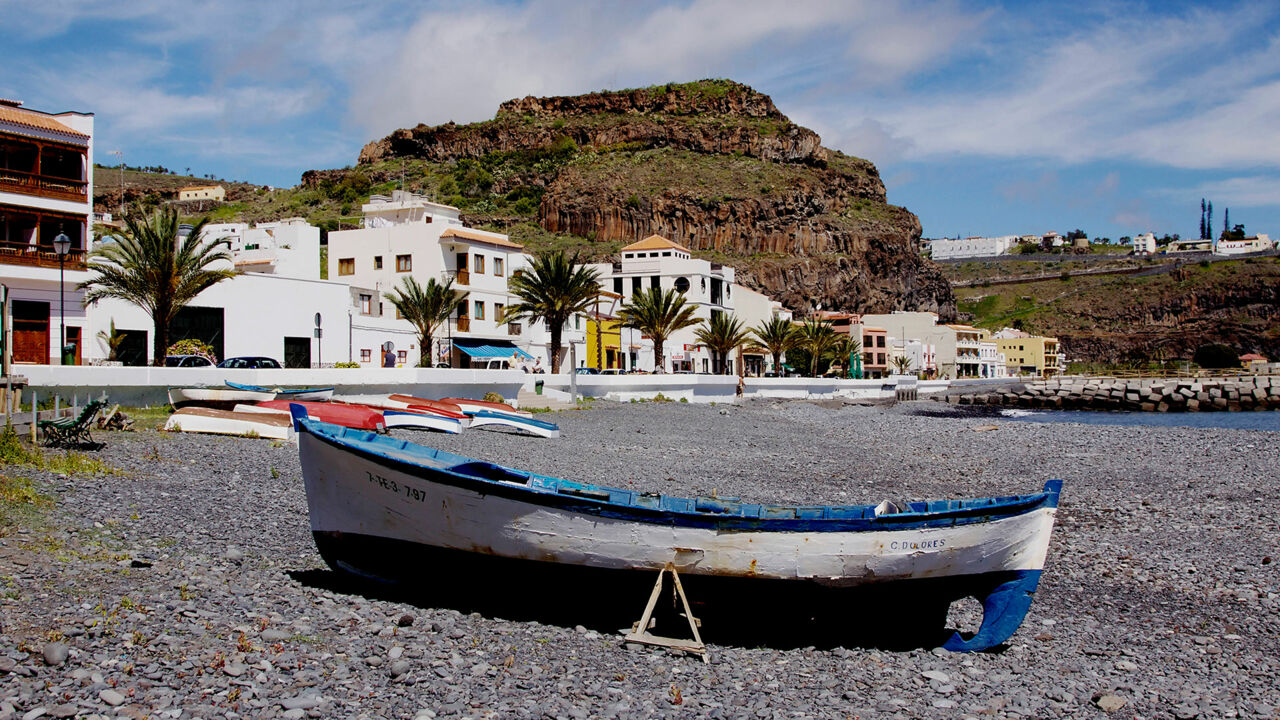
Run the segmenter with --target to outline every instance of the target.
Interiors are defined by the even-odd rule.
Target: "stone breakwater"
[[[1176,411],[1231,411],[1280,409],[1280,376],[1240,376],[1242,377],[1157,379],[1149,378],[1061,378],[1031,382],[997,390],[968,394],[949,393],[939,398],[959,405],[994,405],[1045,408],[1171,412]]]

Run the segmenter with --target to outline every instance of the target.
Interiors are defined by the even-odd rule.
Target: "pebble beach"
[[[1280,522],[1276,485],[1280,434],[1262,431],[1030,423],[939,412],[937,402],[875,407],[826,402],[752,400],[739,405],[596,402],[588,409],[538,415],[563,429],[558,441],[478,428],[455,436],[413,431],[392,434],[461,454],[575,480],[682,495],[738,496],[749,502],[845,504],[1034,493],[1052,476],[1066,482],[1043,578],[1027,619],[1005,647],[987,653],[711,642],[710,661],[624,643],[617,630],[492,608],[482,612],[341,581],[320,559],[311,537],[296,445],[257,439],[149,431],[95,433],[107,446],[91,454],[115,470],[109,474],[64,476],[28,468],[4,467],[0,472],[27,477],[56,501],[41,524],[0,534],[0,720],[52,717],[205,718],[1016,718],[1277,718],[1280,712]],[[975,607],[957,603],[950,618],[957,628],[976,626]],[[883,617],[849,617],[851,623],[884,623]],[[638,618],[646,598],[637,596],[632,619]],[[702,618],[709,635],[716,618]]]

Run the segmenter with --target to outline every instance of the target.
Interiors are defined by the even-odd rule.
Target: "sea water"
[[[1096,425],[1209,428],[1280,432],[1280,411],[1202,412],[1178,412],[1174,413],[1074,410],[1035,410],[1007,409],[1000,412],[1002,418],[1016,421],[1050,423],[1078,423]]]

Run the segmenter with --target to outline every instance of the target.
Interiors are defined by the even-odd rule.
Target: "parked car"
[[[198,355],[170,355],[165,357],[165,367],[213,367],[214,363],[206,357]]]
[[[622,374],[622,370],[615,368],[609,368],[600,371],[600,374],[605,375],[618,375]]]
[[[597,375],[601,373],[597,368],[591,367],[579,367],[575,369],[575,374],[580,375]]]
[[[279,369],[283,366],[277,361],[268,357],[247,356],[245,357],[237,357],[227,358],[217,364],[218,368],[239,369]]]

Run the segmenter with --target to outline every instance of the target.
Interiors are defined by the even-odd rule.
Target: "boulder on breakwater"
[[[1029,381],[1012,387],[966,394],[951,392],[937,398],[958,405],[988,405],[1042,408],[1171,412],[1182,411],[1232,411],[1280,409],[1280,376],[1240,376],[1236,377],[1154,378],[1068,377]]]

